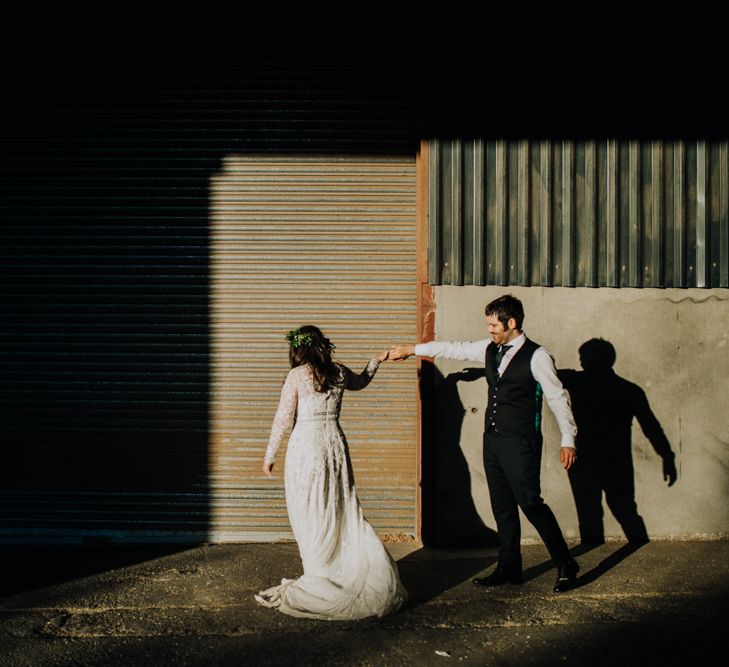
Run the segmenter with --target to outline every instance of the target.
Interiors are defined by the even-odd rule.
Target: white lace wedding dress
[[[348,620],[388,614],[397,610],[407,600],[407,594],[400,581],[396,565],[364,516],[356,493],[347,443],[339,423],[340,408],[344,389],[358,390],[368,386],[380,363],[373,358],[359,376],[340,364],[341,383],[323,393],[315,391],[311,368],[307,365],[291,369],[284,384],[265,459],[269,463],[275,461],[275,455],[286,433],[293,426],[285,459],[285,496],[290,521],[300,552],[304,573],[299,579],[283,579],[281,583],[254,596],[259,603],[293,616],[335,620]]]

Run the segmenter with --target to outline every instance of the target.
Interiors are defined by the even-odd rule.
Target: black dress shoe
[[[490,575],[485,577],[473,579],[473,584],[477,586],[488,587],[493,587],[502,585],[506,583],[517,584],[522,584],[523,582],[522,573],[504,570],[503,568],[497,566],[494,572]]]
[[[578,572],[580,568],[576,561],[572,560],[565,564],[558,567],[558,573],[554,588],[554,592],[563,592],[570,589],[575,584]]]

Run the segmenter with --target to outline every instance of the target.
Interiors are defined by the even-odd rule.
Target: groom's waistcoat
[[[488,388],[488,402],[485,421],[486,430],[496,431],[506,436],[539,432],[541,424],[542,393],[540,384],[534,379],[531,370],[531,359],[534,353],[540,346],[527,338],[524,343],[511,360],[503,375],[499,377],[494,366],[498,346],[492,343],[486,348],[485,372]]]

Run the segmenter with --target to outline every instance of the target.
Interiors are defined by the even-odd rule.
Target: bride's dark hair
[[[312,325],[304,325],[298,329],[290,331],[286,337],[290,344],[289,353],[290,364],[292,368],[307,364],[311,367],[316,391],[322,393],[328,391],[340,378],[340,368],[332,359],[332,353],[334,346],[329,339],[324,336],[320,329]]]

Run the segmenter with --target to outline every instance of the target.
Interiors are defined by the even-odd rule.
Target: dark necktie
[[[507,351],[513,346],[510,345],[501,345],[497,351],[495,358],[495,369],[498,376],[498,370],[502,360]]]

